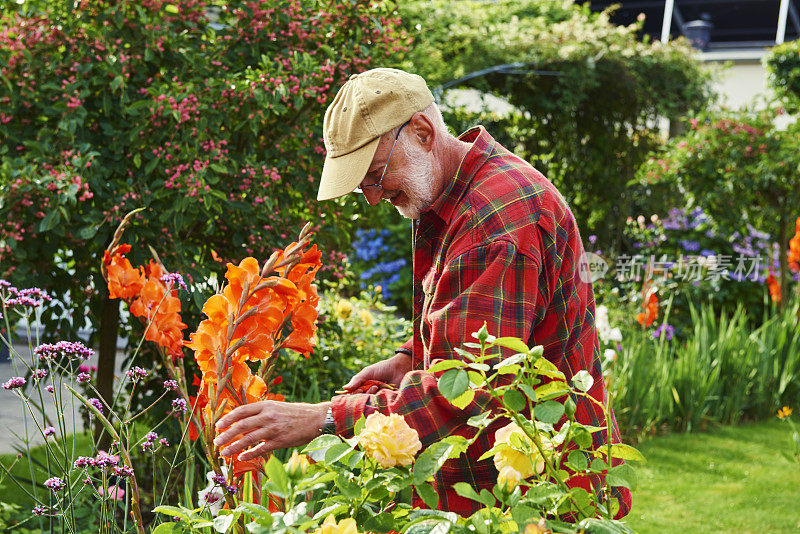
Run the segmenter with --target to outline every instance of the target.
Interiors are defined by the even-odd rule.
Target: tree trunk
[[[111,405],[114,393],[114,376],[116,364],[116,350],[120,318],[119,301],[110,299],[106,296],[102,301],[99,328],[98,367],[97,371],[96,388],[107,405]],[[109,434],[104,431],[102,424],[95,422],[95,434],[98,438],[98,449],[107,450],[111,440]]]

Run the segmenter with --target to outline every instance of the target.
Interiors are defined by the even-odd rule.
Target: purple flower
[[[178,387],[177,381],[173,380],[166,380],[163,384],[164,388],[167,390],[176,391]]]
[[[48,437],[55,434],[56,432],[55,428],[51,426],[47,426],[43,431],[43,433],[44,437]]]
[[[102,414],[104,410],[103,404],[101,400],[97,398],[91,398],[87,401],[93,406]]]
[[[707,257],[712,256],[716,256],[716,252],[712,250],[707,249],[703,249],[700,253],[700,256]]]
[[[159,444],[165,447],[169,447],[169,443],[167,439],[166,438],[162,438],[159,440]]]
[[[93,466],[97,463],[94,457],[85,457],[81,456],[76,459],[73,465],[76,469],[83,468]]]
[[[34,349],[34,354],[38,356],[41,360],[51,360],[60,355],[67,357],[78,357],[83,359],[87,359],[91,357],[95,354],[93,350],[88,348],[82,342],[76,342],[60,341],[54,344],[44,344],[40,345]]]
[[[48,513],[48,509],[44,506],[42,505],[38,505],[33,508],[32,512],[36,515],[40,516],[44,515]]]
[[[15,288],[8,286],[8,293],[13,297],[6,300],[4,304],[7,307],[20,306],[34,308],[41,306],[46,302],[51,302],[52,298],[43,290],[39,288],[30,288],[19,290]]]
[[[92,376],[87,373],[83,372],[82,372],[77,375],[77,382],[80,383],[85,383],[90,381]]]
[[[48,374],[48,370],[43,368],[40,368],[35,370],[33,377],[38,380],[45,378]]]
[[[26,380],[22,377],[13,377],[6,382],[2,384],[3,389],[9,390],[23,387],[26,383]]]
[[[595,244],[597,240],[597,236],[595,235],[590,235],[588,238],[588,239],[591,244]]]
[[[53,491],[56,492],[63,490],[66,486],[65,482],[61,479],[57,477],[53,477],[48,479],[44,482],[44,485]]]
[[[222,486],[226,484],[227,482],[225,476],[217,474],[212,475],[212,482],[218,485]]]
[[[680,244],[685,250],[690,251],[696,251],[700,250],[700,243],[696,241],[684,240],[680,240]]]
[[[674,327],[667,323],[663,323],[659,325],[653,333],[653,337],[658,340],[663,334],[666,340],[670,342],[673,337],[674,333]]]
[[[178,286],[179,287],[186,291],[189,291],[185,283],[181,274],[176,272],[174,273],[166,273],[159,279],[166,284],[172,284],[172,287]]]
[[[108,467],[117,465],[119,461],[119,457],[116,455],[112,455],[102,450],[98,452],[95,458],[95,465],[102,467]]]
[[[0,289],[9,288],[11,288],[12,287],[10,283],[7,281],[3,279],[0,279]]]
[[[154,432],[150,431],[152,432],[147,433],[144,439],[148,442],[152,442],[157,440],[158,438],[158,434]]]
[[[617,351],[622,351],[622,347],[621,343],[617,343],[616,347],[617,349]]]
[[[114,468],[114,475],[124,478],[129,478],[134,476],[134,472],[133,469],[127,466],[119,466]]]
[[[174,412],[179,413],[185,413],[187,410],[187,402],[183,399],[176,399],[172,401],[172,407]]]
[[[147,378],[147,371],[140,367],[135,366],[128,370],[127,375],[129,379],[135,381],[141,379]]]
[[[45,388],[45,390],[49,393],[54,393],[54,387],[51,385],[47,385]]]

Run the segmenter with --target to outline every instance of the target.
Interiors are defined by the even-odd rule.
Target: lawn
[[[714,533],[797,533],[800,519],[800,464],[789,462],[780,451],[790,452],[790,428],[776,419],[765,423],[720,428],[710,432],[662,436],[640,443],[639,448],[649,461],[638,469],[639,481],[631,513],[628,518],[630,526],[642,534],[671,532]]]

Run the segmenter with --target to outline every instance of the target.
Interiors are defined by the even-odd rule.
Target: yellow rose
[[[358,534],[356,523],[353,518],[347,518],[343,519],[337,523],[332,513],[326,517],[326,518],[320,527],[316,530],[314,534]]]
[[[527,524],[525,529],[524,534],[551,534],[552,531],[546,527],[545,519],[541,517],[537,523],[532,522]]]
[[[367,310],[359,310],[359,316],[363,324],[367,327],[368,327],[373,323],[374,319],[373,315]]]
[[[297,477],[304,475],[307,471],[310,464],[308,457],[304,454],[300,454],[295,450],[289,460],[288,459],[286,470],[289,475]]]
[[[507,464],[499,471],[497,485],[509,492],[513,491],[522,478],[520,473]]]
[[[545,469],[545,458],[541,455],[533,442],[522,430],[517,424],[513,422],[495,432],[495,447],[494,462],[497,469],[501,471],[506,467],[510,467],[519,473],[524,480],[536,473],[543,473]],[[514,448],[510,441],[513,435],[517,435],[522,442],[527,444],[531,452],[527,453]],[[554,446],[546,434],[540,432],[540,440],[545,453],[553,450]]]
[[[335,307],[335,312],[337,316],[343,319],[347,319],[351,314],[353,310],[353,306],[351,302],[347,300],[339,300]]]
[[[382,468],[389,468],[396,465],[407,466],[413,463],[415,455],[422,447],[417,432],[408,426],[403,417],[397,414],[384,415],[375,411],[366,418],[365,425],[358,437],[359,444],[364,452],[379,463]]]

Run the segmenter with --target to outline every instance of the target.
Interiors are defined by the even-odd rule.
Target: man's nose
[[[379,203],[382,197],[383,190],[379,188],[368,187],[362,190],[366,200],[371,205],[375,205]]]

